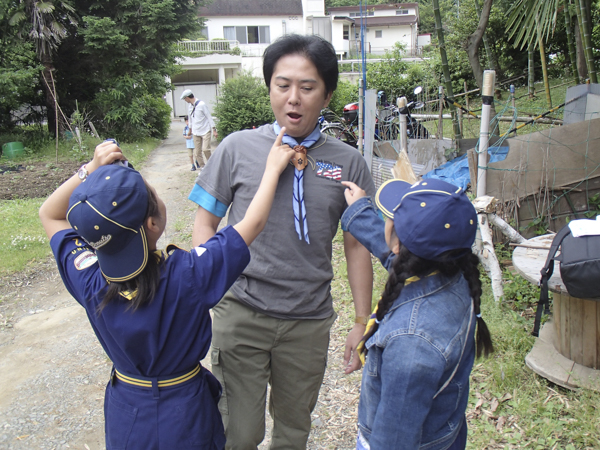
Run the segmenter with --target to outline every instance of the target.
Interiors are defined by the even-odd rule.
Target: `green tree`
[[[178,71],[178,53],[176,42],[198,31],[199,27],[197,12],[202,0],[142,0],[134,2],[119,0],[102,1],[78,0],[76,9],[84,24],[62,42],[60,54],[59,79],[60,89],[69,100],[65,107],[69,115],[75,108],[75,101],[92,112],[97,119],[97,126],[104,135],[110,135],[126,141],[148,136],[162,138],[169,132],[170,111],[163,99],[170,86],[166,79]]]
[[[42,76],[42,88],[45,94],[49,128],[51,124],[55,124],[58,129],[58,118],[55,114],[56,99],[54,97],[55,85],[52,73],[54,69],[53,59],[58,47],[67,34],[66,23],[76,23],[73,6],[69,2],[48,0],[41,1],[33,0],[20,0],[14,3],[15,7],[9,21],[10,25],[18,26],[18,36],[33,43],[37,59],[43,65]]]
[[[41,66],[37,64],[33,43],[23,40],[18,31],[20,30],[9,22],[16,12],[16,5],[11,0],[0,0],[0,129],[5,131],[14,127],[13,114],[24,104],[33,103],[36,95],[39,74],[41,70]]]

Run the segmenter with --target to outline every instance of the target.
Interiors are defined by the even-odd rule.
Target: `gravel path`
[[[0,286],[0,449],[83,449],[92,450],[104,448],[103,397],[111,365],[94,335],[83,310],[65,290],[52,260],[46,261],[29,271],[4,280]],[[308,449],[353,449],[355,440],[359,374],[344,376],[341,368],[345,336],[351,324],[348,318],[353,316],[352,307],[347,302],[336,305],[339,316],[332,331],[329,364],[317,407],[313,415],[313,425]],[[186,199],[197,173],[189,171],[189,162],[181,134],[183,129],[182,122],[173,122],[169,137],[151,154],[141,171],[167,205],[168,222],[164,237],[159,242],[159,247],[172,242],[186,248],[191,247],[191,231],[196,207]],[[341,282],[332,287],[334,298],[348,298],[347,286]],[[268,449],[269,425],[267,437],[259,449]],[[339,265],[339,248],[334,257],[334,267]]]

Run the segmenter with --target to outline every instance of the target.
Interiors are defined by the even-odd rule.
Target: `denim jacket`
[[[358,414],[360,434],[368,441],[371,450],[406,449],[442,450],[448,448],[456,438],[464,419],[469,393],[469,379],[475,356],[474,332],[476,323],[467,281],[460,273],[450,277],[440,274],[426,277],[405,286],[381,322],[377,331],[366,343],[368,353],[363,373]],[[344,214],[341,225],[361,242],[388,267],[394,257],[384,251],[383,222],[379,219],[369,198],[354,203]]]

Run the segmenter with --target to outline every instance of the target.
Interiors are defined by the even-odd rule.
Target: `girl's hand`
[[[342,181],[342,184],[347,187],[344,192],[345,197],[348,205],[351,205],[360,198],[364,197],[366,196],[366,192],[353,182],[347,181]]]
[[[89,174],[98,168],[98,167],[111,164],[118,160],[126,160],[120,149],[114,142],[110,141],[105,141],[98,145],[95,150],[93,159],[90,163],[86,164],[86,168]]]
[[[279,176],[289,163],[290,159],[294,154],[294,152],[290,146],[286,144],[282,144],[282,139],[285,133],[285,127],[282,127],[280,132],[276,139],[276,140],[272,147],[268,156],[266,168],[265,171],[271,169],[276,171]]]

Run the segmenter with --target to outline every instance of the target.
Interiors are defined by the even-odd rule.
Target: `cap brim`
[[[376,192],[375,201],[378,208],[386,217],[393,219],[394,217],[394,211],[401,201],[405,194],[409,191],[411,184],[405,181],[397,179],[392,179],[383,183]]]
[[[130,242],[123,247],[116,253],[110,254],[100,251],[96,252],[101,269],[104,276],[108,281],[117,282],[123,282],[134,278],[141,273],[146,266],[148,261],[148,250],[146,237],[144,227],[141,226],[138,233],[137,232]]]

